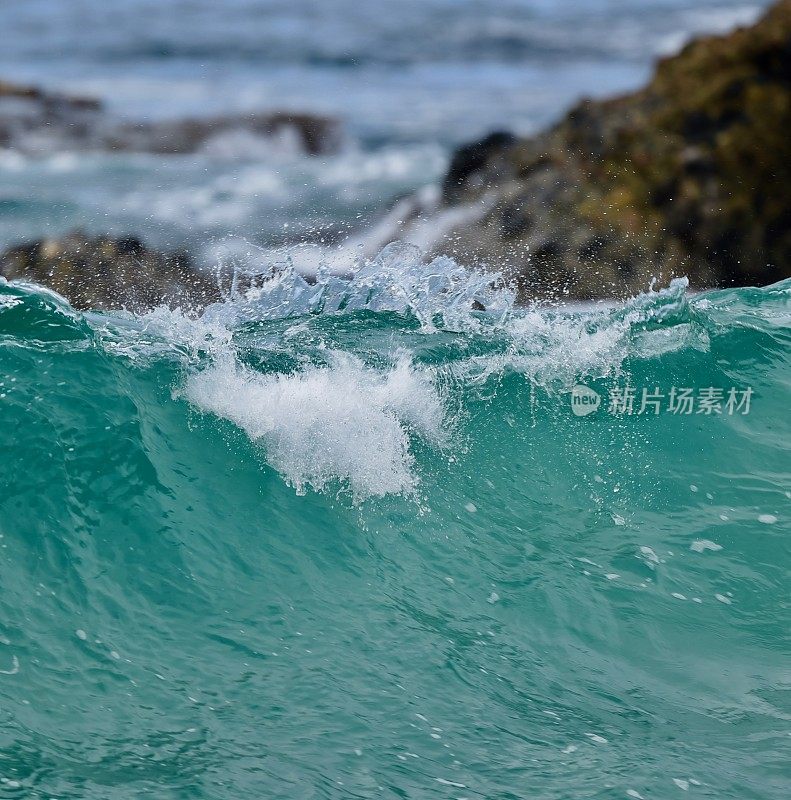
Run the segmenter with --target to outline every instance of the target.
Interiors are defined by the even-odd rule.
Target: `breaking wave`
[[[788,724],[788,581],[791,504],[789,393],[791,366],[791,284],[689,294],[683,279],[619,305],[517,309],[510,289],[496,275],[475,273],[446,258],[425,261],[414,249],[395,244],[354,271],[320,268],[310,278],[287,261],[237,283],[227,299],[196,318],[164,307],[145,315],[78,313],[54,293],[28,284],[0,283],[0,581],[0,714],[4,731],[1,792],[20,797],[418,797],[663,797],[682,790],[713,797],[784,798]],[[722,392],[717,411],[673,412],[669,397],[683,387],[697,400],[710,390]],[[633,413],[615,413],[607,400],[632,389]],[[730,389],[750,392],[751,408],[728,409]],[[578,415],[571,403],[575,392],[601,401]],[[640,411],[641,389],[662,401]]]

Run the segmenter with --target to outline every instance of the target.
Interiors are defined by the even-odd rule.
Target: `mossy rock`
[[[635,93],[603,101],[582,101],[553,129],[497,152],[468,185],[453,186],[456,202],[478,201],[494,192],[497,197],[482,220],[450,235],[451,249],[511,273],[518,279],[524,300],[553,292],[586,299],[624,294],[646,289],[652,277],[664,282],[675,275],[687,275],[694,287],[770,284],[791,274],[791,0],[782,0],[754,25],[725,36],[702,38],[690,43],[677,55],[660,62],[649,85]]]

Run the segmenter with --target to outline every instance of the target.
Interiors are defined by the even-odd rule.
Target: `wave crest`
[[[513,311],[516,292],[504,284],[500,273],[473,271],[444,256],[426,260],[418,247],[402,242],[393,242],[382,249],[376,257],[354,267],[344,255],[338,262],[324,252],[313,275],[306,275],[296,251],[286,251],[281,260],[267,266],[266,271],[251,277],[254,285],[241,292],[232,287],[226,302],[210,306],[203,315],[204,320],[234,326],[244,322],[270,320],[313,314],[366,311],[408,314],[418,319],[423,327],[430,330],[438,324],[453,330],[474,330],[481,327],[477,312],[485,311],[490,319],[503,319]]]

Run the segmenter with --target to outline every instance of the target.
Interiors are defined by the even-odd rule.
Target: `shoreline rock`
[[[562,296],[585,300],[633,294],[646,289],[653,278],[663,283],[676,276],[687,275],[693,288],[773,283],[791,274],[791,0],[780,0],[752,27],[739,29],[728,35],[695,39],[677,55],[660,61],[648,86],[636,92],[604,101],[583,101],[546,133],[493,147],[485,140],[458,151],[443,187],[443,208],[476,203],[486,196],[485,210],[478,219],[451,230],[436,249],[503,270],[518,283],[521,300]],[[470,161],[468,153],[484,155]]]
[[[191,257],[186,252],[176,251],[167,253],[149,249],[136,237],[89,236],[78,231],[58,239],[42,239],[11,247],[0,255],[0,275],[8,279],[25,279],[47,286],[62,295],[78,310],[99,310],[124,309],[138,313],[147,311],[162,303],[195,312],[221,298],[216,281],[197,270]]]
[[[282,149],[301,152],[307,155],[323,155],[337,152],[342,147],[342,135],[338,122],[328,117],[294,112],[274,112],[267,113],[231,115],[202,118],[188,118],[169,121],[123,123],[113,127],[101,137],[102,149],[114,151],[145,152],[168,155],[194,153],[210,148],[221,150],[223,136],[232,149],[234,144],[229,137],[236,137],[236,144],[244,148],[243,137],[255,138],[281,144]]]
[[[343,146],[342,126],[338,120],[324,115],[286,111],[230,114],[206,117],[193,117],[156,121],[129,121],[110,114],[100,100],[46,91],[36,86],[19,85],[0,80],[0,147],[36,154],[63,151],[130,152],[169,155],[197,153],[207,149],[219,153],[257,153],[262,143],[290,152],[299,152],[309,155],[325,155],[338,152]]]
[[[43,142],[57,134],[64,141],[88,140],[105,116],[101,102],[95,99],[45,91],[39,87],[15,84],[0,80],[0,147],[11,149],[26,149],[35,150],[39,145],[39,139]]]

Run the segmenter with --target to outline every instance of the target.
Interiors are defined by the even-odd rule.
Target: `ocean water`
[[[683,281],[614,306],[514,309],[509,290],[445,258],[428,263],[408,247],[389,247],[349,281],[324,274],[311,286],[291,271],[194,316],[163,308],[145,315],[78,313],[49,291],[25,284],[0,284],[0,795],[23,798],[531,798],[717,798],[786,800],[791,784],[791,608],[789,601],[791,510],[791,283],[688,295]],[[638,399],[631,410],[617,402],[633,388]],[[668,405],[690,389],[693,405]]]
[[[342,120],[348,143],[339,156],[305,159],[277,147],[253,146],[245,139],[226,142],[221,152],[167,158],[122,155],[102,156],[68,153],[57,147],[33,157],[0,149],[0,246],[78,228],[97,233],[137,234],[157,247],[187,246],[210,265],[221,251],[275,247],[300,241],[337,242],[371,225],[397,198],[441,178],[452,147],[500,128],[528,134],[551,122],[582,95],[603,96],[633,88],[645,81],[657,56],[674,52],[694,34],[723,31],[754,20],[767,3],[763,0],[411,0],[146,0],[62,2],[58,0],[0,3],[0,77],[103,98],[111,112],[134,120],[283,109],[326,114]]]

